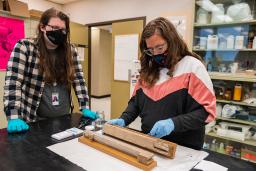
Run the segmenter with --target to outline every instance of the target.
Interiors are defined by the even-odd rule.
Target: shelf
[[[252,105],[244,102],[233,101],[223,100],[217,99],[216,101],[220,103],[225,103],[239,105],[243,106],[256,107],[256,105]]]
[[[220,51],[223,52],[221,51],[226,52],[237,52],[241,51],[250,52],[256,52],[256,49],[193,49],[193,51],[201,52],[212,51]]]
[[[256,25],[256,20],[252,20],[248,21],[244,21],[236,22],[222,23],[206,24],[200,24],[194,23],[194,27],[213,27],[226,26],[239,25],[243,24]]]
[[[220,136],[213,132],[210,132],[205,135],[207,135],[213,137],[219,138],[232,141],[234,142],[238,142],[243,144],[250,145],[256,147],[256,141],[254,140],[248,140],[242,141],[226,137]]]
[[[231,157],[238,159],[244,160],[247,161],[254,163],[256,163],[256,161],[248,159],[247,159],[240,157],[239,158],[225,153],[221,153],[217,151],[214,151],[210,149],[205,149],[211,151],[225,155]],[[240,154],[241,154],[241,153],[240,152]]]
[[[256,76],[249,74],[242,73],[238,73],[232,74],[234,73],[229,73],[213,72],[208,72],[211,78],[211,79],[218,80],[227,80],[234,81],[251,82],[256,82]]]
[[[238,119],[234,119],[221,117],[216,117],[216,119],[220,120],[229,121],[237,123],[246,124],[247,125],[256,126],[256,122],[251,121],[247,121]]]

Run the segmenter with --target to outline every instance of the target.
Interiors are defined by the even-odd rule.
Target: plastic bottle
[[[234,49],[234,38],[235,40],[234,35],[229,35],[227,38],[227,49]]]
[[[200,24],[206,24],[210,21],[208,21],[209,17],[209,12],[203,9],[204,8],[199,8],[197,12],[197,23]]]
[[[225,154],[224,143],[221,142],[217,151],[220,153]]]
[[[210,150],[213,151],[217,151],[217,147],[216,144],[217,146],[216,139],[213,139],[212,144],[211,142]]]
[[[244,36],[240,35],[241,36],[236,36],[235,39],[235,49],[243,49],[244,47]]]
[[[256,49],[256,35],[253,40],[253,44],[252,48],[255,49]]]

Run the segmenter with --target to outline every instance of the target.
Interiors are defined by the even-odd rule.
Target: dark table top
[[[13,134],[8,134],[6,129],[0,129],[0,171],[29,170],[37,171],[44,170],[50,171],[52,170],[59,171],[57,170],[78,171],[83,170],[82,168],[76,165],[62,157],[47,149],[46,147],[58,143],[50,137],[51,135],[58,132],[63,131],[69,128],[78,126],[81,120],[81,114],[73,114],[47,120],[43,120],[36,123],[30,123],[30,129],[27,133]],[[228,168],[229,168],[229,171],[256,171],[256,164],[255,164],[231,157],[221,154],[215,152],[207,151],[209,155],[205,160],[212,161]]]

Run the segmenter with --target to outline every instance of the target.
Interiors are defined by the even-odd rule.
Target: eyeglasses
[[[51,31],[60,30],[61,30],[63,34],[67,34],[67,29],[60,28],[57,26],[47,25],[45,26],[49,26],[51,29]]]
[[[167,49],[166,48],[167,43],[166,42],[160,45],[157,45],[157,46],[153,48],[149,48],[145,50],[144,49],[144,53],[150,56],[154,56],[152,55],[157,54],[165,53],[163,52]]]

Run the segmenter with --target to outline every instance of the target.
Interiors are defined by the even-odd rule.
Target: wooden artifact
[[[83,136],[78,139],[80,143],[81,142],[94,148],[110,155],[128,163],[134,166],[144,170],[152,170],[157,165],[156,161],[153,160],[153,153],[151,153],[138,147],[134,146],[130,144],[114,138],[94,132],[90,131],[85,131]]]
[[[163,155],[169,158],[174,158],[176,150],[176,144],[168,141],[157,138],[129,129],[113,125],[107,124],[106,123],[103,127],[103,133],[122,140],[133,144],[144,148],[155,152],[159,154]]]
[[[126,153],[127,154],[137,157],[138,161],[144,164],[149,164],[154,160],[152,159],[154,154],[152,153],[137,147],[122,141],[108,136],[93,132],[94,131],[87,131],[87,129],[84,133],[84,136],[89,138],[91,140],[96,141],[102,144],[104,144],[113,148],[117,149]]]

